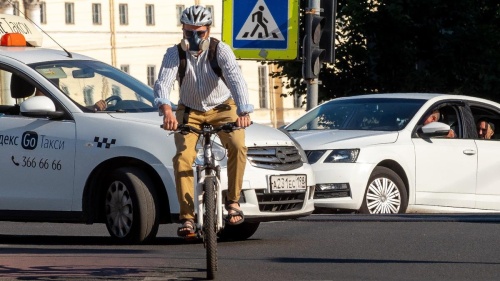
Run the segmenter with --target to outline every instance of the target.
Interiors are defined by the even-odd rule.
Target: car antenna
[[[45,34],[62,49],[67,54],[69,58],[72,58],[72,56],[70,52],[69,52],[63,47],[47,33],[37,24],[23,13],[23,11],[22,13],[18,7],[19,6],[14,5],[11,0],[7,0],[14,8],[15,9],[27,19],[31,22],[37,27]]]

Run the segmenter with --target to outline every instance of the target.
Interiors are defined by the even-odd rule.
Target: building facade
[[[212,11],[214,22],[211,28],[211,36],[221,39],[223,10],[221,0],[105,0],[69,0],[65,1],[45,0],[0,0],[0,13],[17,15],[32,19],[44,32],[43,47],[56,49],[63,48],[69,51],[84,54],[110,64],[130,74],[150,86],[154,84],[166,49],[180,42],[182,38],[180,15],[186,7],[197,4],[206,6]],[[305,112],[301,99],[287,95],[279,78],[271,78],[269,74],[274,66],[251,60],[238,60],[247,82],[252,103],[255,107],[255,113],[251,115],[255,122],[275,127],[288,123]],[[176,101],[178,97],[178,85],[175,84],[172,93],[172,100]]]

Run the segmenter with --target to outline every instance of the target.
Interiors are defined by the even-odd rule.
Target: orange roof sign
[[[7,33],[19,33],[23,35],[27,42],[32,46],[36,46],[38,47],[42,45],[42,34],[38,28],[34,24],[28,20],[22,17],[13,15],[5,14],[0,14],[0,36],[1,36]]]

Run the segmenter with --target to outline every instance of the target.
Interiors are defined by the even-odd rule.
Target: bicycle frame
[[[195,190],[195,198],[197,198],[197,202],[195,205],[195,211],[197,215],[197,223],[200,228],[203,226],[203,218],[202,214],[204,213],[203,204],[203,184],[207,177],[213,177],[216,184],[216,212],[217,226],[216,231],[219,232],[223,227],[223,216],[222,193],[220,181],[220,166],[216,166],[215,163],[212,152],[211,130],[211,126],[204,126],[200,135],[203,139],[203,151],[204,159],[203,164],[196,165],[197,179],[197,184]]]

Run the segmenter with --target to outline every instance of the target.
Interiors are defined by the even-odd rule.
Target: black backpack
[[[208,59],[213,70],[226,84],[224,77],[222,75],[222,71],[218,64],[216,53],[219,40],[215,38],[210,38],[210,42],[208,52]],[[186,52],[182,48],[180,42],[177,46],[179,55],[179,66],[178,70],[179,78],[179,87],[181,87],[183,79],[185,75],[186,69]]]

